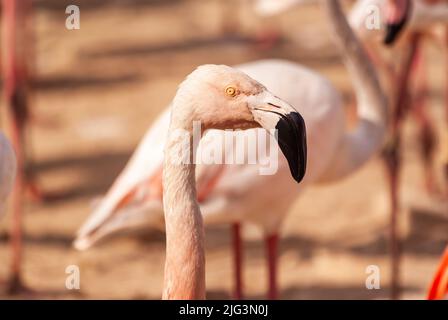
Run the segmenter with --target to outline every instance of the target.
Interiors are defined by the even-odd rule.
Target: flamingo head
[[[197,120],[201,125],[201,129],[244,129],[261,127],[267,129],[270,133],[275,135],[281,149],[288,161],[293,178],[299,183],[305,175],[307,154],[306,131],[304,119],[291,105],[273,94],[264,86],[237,69],[222,65],[203,65],[190,74],[180,87],[172,105],[181,106],[189,105],[190,108],[180,107],[180,108],[173,107],[172,116],[172,121],[181,116],[183,123],[191,123]]]
[[[390,45],[394,43],[405,26],[409,19],[412,7],[412,3],[411,0],[387,0],[385,5],[386,27],[386,32],[384,42],[386,45]]]

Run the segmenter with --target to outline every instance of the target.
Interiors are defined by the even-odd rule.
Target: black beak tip
[[[288,162],[292,176],[299,184],[302,181],[306,173],[307,157],[306,128],[304,120],[300,114],[296,112],[293,112],[281,118],[275,127],[278,131],[278,140],[280,148],[284,154]]]
[[[388,24],[386,27],[386,32],[384,40],[384,44],[389,46],[393,44],[395,42],[399,35],[403,27],[403,24]]]
[[[397,20],[393,21],[394,20],[386,20],[386,32],[384,40],[384,44],[390,46],[396,41],[400,34],[408,23],[413,9],[413,1],[409,0],[404,3],[405,7],[403,16]]]

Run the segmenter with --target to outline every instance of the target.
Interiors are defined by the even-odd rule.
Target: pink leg
[[[420,131],[419,135],[420,141],[420,149],[425,171],[425,182],[428,193],[437,193],[438,189],[436,184],[436,180],[434,176],[433,167],[434,152],[436,146],[435,129],[434,129],[427,111],[427,107],[425,103],[427,88],[427,74],[420,46],[416,51],[413,63],[412,74],[416,80],[416,91],[417,93],[414,99],[413,113],[420,127]]]
[[[243,299],[243,293],[242,270],[242,246],[241,235],[240,231],[241,227],[239,223],[233,223],[232,226],[233,243],[234,255],[234,272],[235,280],[234,297],[237,301]]]
[[[394,106],[391,131],[389,135],[389,140],[383,153],[389,182],[390,192],[390,227],[389,234],[391,266],[391,277],[390,281],[391,291],[391,299],[398,299],[400,294],[400,286],[399,271],[401,256],[400,243],[398,237],[398,220],[399,198],[398,185],[400,169],[400,156],[401,126],[403,119],[409,109],[408,92],[409,88],[410,72],[420,38],[418,34],[414,34],[412,39],[410,48],[401,67],[398,86],[398,97],[393,106]]]
[[[13,213],[11,231],[10,237],[12,254],[11,263],[11,271],[9,287],[9,293],[14,294],[21,292],[25,288],[22,284],[21,275],[22,253],[22,227],[23,205],[24,172],[23,167],[23,147],[21,143],[22,130],[16,121],[13,124],[14,128],[13,133],[13,142],[16,154],[17,164],[17,173],[16,180],[12,196],[12,207]]]
[[[20,130],[25,131],[28,126],[31,117],[29,107],[29,96],[27,92],[34,67],[35,59],[33,23],[33,6],[31,0],[3,0],[3,6],[5,9],[4,17],[6,21],[7,14],[10,18],[5,23],[4,27],[10,35],[14,34],[13,40],[3,39],[4,51],[8,50],[8,67],[4,72],[5,82],[8,82],[8,98],[16,118],[20,123]],[[19,136],[23,155],[23,165],[21,170],[23,170],[23,191],[28,192],[32,199],[39,202],[55,200],[61,199],[65,194],[43,192],[38,184],[34,170],[33,164],[30,160],[28,145],[31,142],[23,132]],[[21,51],[16,49],[21,47]]]
[[[266,240],[266,246],[268,262],[268,294],[267,298],[271,300],[275,300],[278,298],[277,283],[277,260],[278,238],[278,234],[273,234],[266,237],[265,242]]]
[[[13,213],[10,239],[12,252],[11,264],[10,293],[16,293],[26,291],[21,280],[22,245],[23,191],[26,179],[25,172],[24,135],[26,121],[28,113],[27,92],[26,59],[22,50],[17,50],[24,47],[23,28],[21,21],[25,21],[24,10],[25,1],[11,0],[2,0],[2,17],[3,29],[7,36],[2,38],[2,48],[4,51],[4,58],[6,62],[3,66],[2,70],[4,82],[4,97],[7,104],[12,126],[12,141],[16,153],[17,165],[17,175],[12,198],[12,207]]]
[[[397,154],[394,158],[395,163],[390,165],[389,181],[390,187],[391,210],[390,221],[390,242],[391,264],[391,296],[393,300],[398,299],[400,294],[400,273],[401,249],[400,242],[398,238],[398,212],[399,208],[398,199],[398,191],[399,169],[399,161],[398,156],[399,152],[399,148],[397,146]]]
[[[398,237],[398,212],[399,206],[398,191],[398,187],[400,160],[400,133],[396,132],[395,136],[389,142],[386,148],[383,152],[383,156],[385,161],[389,187],[390,211],[389,247],[391,267],[391,277],[390,281],[391,291],[391,299],[395,300],[399,298],[400,290],[399,270],[401,257],[400,243]]]

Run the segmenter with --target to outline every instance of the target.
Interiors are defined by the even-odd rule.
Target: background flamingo
[[[384,127],[386,106],[373,71],[351,31],[345,27],[346,21],[340,16],[338,21],[334,21],[339,33],[339,43],[348,38],[347,46],[354,46],[354,51],[344,50],[351,67],[350,69],[359,102],[360,123],[355,134],[346,133],[343,110],[339,94],[325,79],[306,69],[293,63],[278,61],[262,61],[240,66],[238,68],[267,86],[277,95],[294,104],[305,118],[307,125],[309,148],[309,168],[303,185],[309,183],[328,182],[339,179],[354,171],[365,162],[381,147]],[[259,176],[257,167],[245,166],[228,166],[222,172],[210,166],[203,169],[199,165],[198,194],[205,223],[249,221],[260,225],[264,230],[268,240],[267,244],[270,270],[270,298],[275,297],[276,290],[275,279],[275,260],[278,230],[281,222],[292,202],[301,189],[293,186],[287,178],[287,168],[285,159],[281,157],[278,172],[275,176]],[[163,142],[159,135],[166,129],[169,116],[167,111],[148,132],[129,163],[91,217],[81,229],[75,244],[78,248],[83,249],[110,232],[142,224],[154,226],[159,223],[161,208],[153,199],[160,193],[160,162],[163,155],[161,151]],[[201,171],[212,183],[201,182]],[[240,242],[237,227],[235,233],[235,244]],[[238,271],[239,245],[235,247]],[[204,198],[201,186],[209,189]],[[242,181],[236,190],[233,181]],[[278,75],[274,80],[272,74]]]
[[[393,298],[398,298],[399,292],[399,267],[400,253],[397,231],[398,227],[397,218],[399,204],[398,193],[398,185],[400,166],[401,127],[405,117],[413,104],[414,115],[420,126],[420,148],[425,170],[426,186],[429,192],[433,193],[436,189],[436,177],[434,171],[434,154],[436,145],[435,130],[426,108],[423,97],[427,89],[425,70],[421,47],[423,36],[433,36],[434,26],[448,23],[448,5],[445,1],[405,0],[358,0],[349,15],[350,24],[357,32],[364,43],[368,44],[369,52],[385,79],[384,88],[389,88],[389,95],[393,106],[391,128],[384,154],[390,188],[391,218],[390,230],[391,260],[392,275],[391,280],[391,293]],[[271,15],[286,11],[296,5],[305,3],[299,0],[259,0],[256,6],[257,12],[262,15]],[[395,59],[399,50],[404,48],[405,54],[397,72],[385,57],[379,55],[378,38],[382,38],[386,44],[391,45],[404,33],[406,34],[399,48],[394,48],[395,54],[390,55]],[[380,31],[370,30],[366,27],[367,19],[372,13],[369,9],[372,4],[381,9],[384,24]],[[414,96],[414,103],[409,98],[414,90],[412,88],[411,77],[417,80],[418,94]],[[447,47],[445,38],[442,43]],[[444,173],[448,176],[448,168]],[[448,178],[446,184],[448,188]],[[448,158],[446,162],[448,167]]]
[[[416,118],[421,127],[421,147],[427,178],[426,184],[429,191],[434,190],[433,155],[435,143],[434,139],[434,129],[423,102],[422,96],[427,89],[425,70],[421,49],[423,38],[434,38],[446,48],[446,40],[437,33],[437,27],[448,25],[448,5],[445,1],[405,0],[359,0],[352,10],[350,17],[351,24],[358,30],[362,40],[368,42],[378,66],[387,76],[387,86],[393,88],[390,93],[396,105],[395,110],[397,121],[401,123],[408,110],[413,104]],[[379,57],[377,52],[372,49],[379,49],[375,42],[375,35],[383,36],[385,42],[391,45],[398,39],[398,48],[394,48],[394,57],[402,48],[405,52],[403,61],[398,70],[393,70],[392,62],[388,62],[386,57]],[[365,29],[365,21],[369,13],[367,10],[369,5],[376,5],[383,9],[385,17],[386,32],[377,32]],[[418,94],[412,96],[411,77],[421,80],[416,82]],[[411,96],[414,98],[414,102],[409,101]],[[403,21],[396,21],[402,17]]]
[[[15,151],[17,159],[17,175],[12,204],[13,217],[11,231],[12,261],[11,267],[10,290],[13,293],[17,292],[23,288],[21,277],[22,233],[23,196],[26,180],[26,175],[25,150],[24,146],[25,136],[25,129],[29,114],[28,106],[29,98],[28,94],[30,82],[29,84],[27,64],[29,51],[27,50],[28,32],[27,19],[30,8],[30,2],[23,0],[3,0],[2,5],[3,25],[2,48],[4,51],[2,68],[4,83],[4,95],[8,108],[8,113],[12,127],[12,141]]]
[[[398,85],[395,89],[392,115],[392,124],[390,134],[389,143],[384,153],[389,179],[391,203],[391,223],[390,227],[391,249],[391,292],[394,299],[398,298],[400,293],[399,269],[400,265],[401,250],[397,232],[398,226],[398,208],[399,204],[398,191],[398,183],[400,172],[401,143],[402,137],[401,128],[405,116],[411,108],[413,103],[409,100],[412,91],[410,78],[414,76],[418,80],[420,96],[415,96],[414,111],[416,118],[420,125],[420,137],[421,151],[425,165],[426,181],[427,189],[432,192],[435,188],[435,180],[433,172],[433,156],[435,145],[434,129],[432,125],[422,98],[423,93],[426,89],[425,75],[420,73],[424,70],[422,63],[421,45],[423,36],[431,35],[432,28],[439,23],[447,25],[448,21],[448,3],[441,1],[415,1],[403,0],[377,2],[385,7],[386,31],[384,42],[389,45],[394,42],[403,29],[410,30],[407,40],[409,44],[403,62],[396,76],[392,75],[389,80],[392,84],[397,81]]]

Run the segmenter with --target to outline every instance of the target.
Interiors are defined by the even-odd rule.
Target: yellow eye
[[[237,94],[237,90],[234,87],[230,86],[225,89],[226,94],[232,97],[233,97]]]

